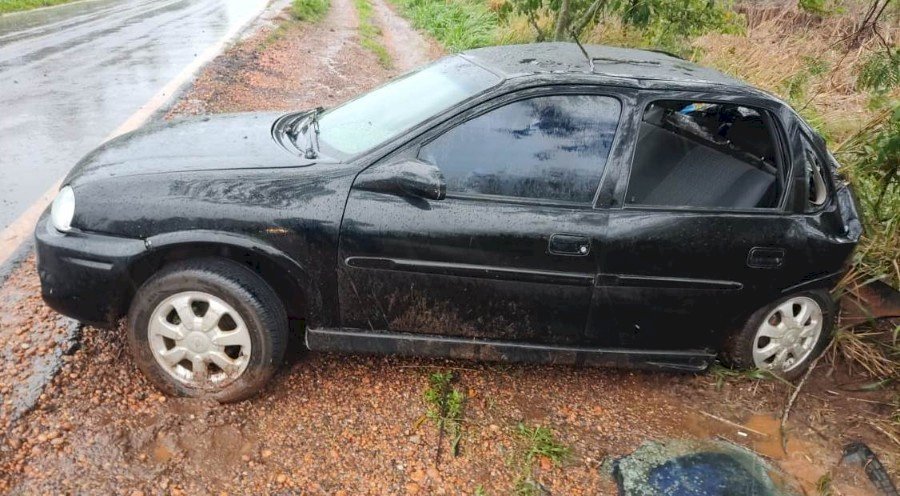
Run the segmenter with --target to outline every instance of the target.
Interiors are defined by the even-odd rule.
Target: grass
[[[462,436],[462,425],[466,394],[451,384],[456,380],[452,372],[438,372],[429,375],[429,385],[424,394],[424,399],[427,406],[426,417],[434,422],[438,428],[441,438],[446,434],[450,439],[452,455],[457,456],[459,451],[459,446]],[[440,457],[441,444],[439,442],[436,459]]]
[[[490,9],[486,3],[480,0],[391,0],[411,22],[413,26],[429,33],[450,52],[455,52],[498,43],[499,15]]]
[[[823,496],[829,496],[833,494],[832,489],[832,477],[830,472],[822,475],[816,482],[816,490],[818,495]]]
[[[518,495],[527,496],[547,493],[546,489],[534,478],[534,462],[544,459],[555,465],[562,463],[571,455],[571,449],[557,441],[553,433],[549,428],[541,426],[530,427],[520,422],[515,431],[522,445],[519,463],[519,475],[515,483],[514,493]]]
[[[293,0],[290,10],[291,17],[296,20],[301,21],[316,22],[324,18],[330,6],[329,0]]]
[[[359,20],[360,44],[365,48],[375,54],[380,64],[386,68],[391,68],[393,64],[391,57],[385,46],[381,44],[380,39],[382,33],[379,27],[372,22],[373,16],[373,8],[369,0],[355,0],[355,6],[358,14]]]
[[[282,39],[290,30],[299,26],[304,22],[319,22],[324,18],[330,7],[330,0],[293,0],[289,10],[290,18],[281,21],[277,25],[260,43],[257,49],[261,51]]]
[[[714,364],[709,370],[709,374],[715,381],[715,386],[717,390],[722,388],[729,379],[739,379],[759,381],[760,380],[768,380],[777,377],[770,373],[761,369],[739,370],[728,368],[718,364]]]
[[[67,3],[74,0],[0,0],[0,14],[34,9],[36,8],[52,6]]]

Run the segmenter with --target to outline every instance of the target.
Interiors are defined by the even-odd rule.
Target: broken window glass
[[[810,143],[804,137],[804,164],[805,174],[807,181],[807,211],[814,210],[823,205],[827,199],[827,189],[824,177],[824,170],[822,162]]]
[[[781,195],[780,165],[771,118],[764,112],[748,107],[734,104],[669,100],[653,102],[645,109],[636,146],[626,198],[626,204],[638,205],[737,209],[776,207]]]

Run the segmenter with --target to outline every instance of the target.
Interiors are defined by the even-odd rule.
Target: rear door
[[[615,95],[574,88],[544,88],[508,95],[473,108],[363,172],[360,178],[397,159],[417,159],[440,167],[447,184],[447,198],[437,201],[352,189],[341,228],[339,275],[342,321],[345,328],[551,344],[582,344],[591,340],[585,335],[588,314],[603,307],[592,303],[597,265],[596,233],[604,229],[607,214],[592,207],[616,134],[623,105]]]
[[[689,350],[717,348],[728,331],[745,319],[749,312],[770,301],[806,266],[803,262],[804,244],[797,218],[785,213],[788,154],[783,131],[764,100],[732,103],[712,95],[679,94],[676,99],[648,93],[640,107],[643,116],[636,121],[633,159],[630,168],[621,172],[618,192],[623,208],[611,211],[600,263],[599,290],[605,294],[616,315],[615,346],[646,349]]]

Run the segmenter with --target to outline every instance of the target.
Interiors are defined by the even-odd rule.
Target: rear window
[[[777,149],[772,119],[764,111],[736,104],[668,100],[653,102],[645,109],[637,142],[625,203],[635,205],[737,209],[772,208],[777,206],[782,191],[781,160]]]

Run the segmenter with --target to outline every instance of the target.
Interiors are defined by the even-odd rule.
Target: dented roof
[[[706,83],[747,88],[747,84],[713,69],[703,67],[679,58],[659,52],[599,45],[583,45],[593,62],[593,74],[610,77],[683,83]],[[506,78],[552,73],[591,73],[590,64],[575,42],[551,42],[487,47],[462,52],[464,57]]]

